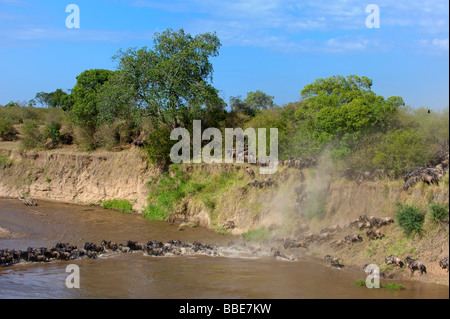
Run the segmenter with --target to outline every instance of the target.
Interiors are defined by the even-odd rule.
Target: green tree
[[[353,75],[345,77],[341,76],[335,76],[325,79],[319,79],[307,86],[302,90],[301,95],[304,100],[302,107],[296,113],[296,118],[300,121],[304,121],[312,137],[322,143],[326,143],[337,137],[340,138],[352,139],[355,135],[375,129],[387,129],[391,116],[396,113],[398,107],[404,104],[401,97],[391,97],[387,99],[377,95],[371,90],[372,84],[372,80],[366,77],[360,77]]]
[[[210,58],[218,55],[218,51],[221,45],[219,40],[214,33],[206,33],[193,36],[185,33],[183,29],[176,31],[169,29],[163,32],[155,34],[154,44],[152,48],[130,49],[125,52],[121,51],[114,57],[118,62],[118,73],[113,77],[103,93],[102,108],[107,118],[112,119],[118,115],[126,116],[130,114],[141,116],[150,116],[156,121],[167,124],[173,128],[183,125],[209,103],[221,103],[217,90],[211,86],[213,70]]]
[[[248,108],[249,108],[254,111],[263,110],[274,107],[275,105],[273,100],[274,96],[267,95],[267,94],[259,90],[258,90],[254,92],[248,92],[247,95],[246,99],[244,100],[244,104],[246,104]]]
[[[99,92],[102,87],[114,73],[113,71],[98,69],[93,69],[91,70],[87,70],[81,73],[77,78],[77,82],[72,91],[70,100],[73,105],[71,108],[71,113],[73,114],[75,123],[93,133],[98,123],[98,117],[99,111],[98,107],[99,101]]]
[[[269,109],[274,107],[275,105],[273,101],[274,97],[270,96],[263,92],[258,90],[254,92],[248,92],[245,100],[242,100],[242,96],[230,97],[230,107],[231,111],[242,113],[251,116],[255,116],[258,111]]]
[[[35,97],[35,100],[40,104],[47,107],[49,106],[51,102],[51,98],[50,93],[42,92],[38,92]]]

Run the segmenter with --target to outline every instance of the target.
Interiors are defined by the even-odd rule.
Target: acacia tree
[[[183,29],[176,31],[169,29],[155,35],[153,48],[129,49],[125,52],[121,51],[113,58],[118,61],[118,72],[104,89],[102,93],[102,112],[108,120],[118,116],[128,116],[132,114],[142,116],[151,116],[155,121],[166,124],[173,128],[186,124],[203,108],[207,105],[216,104],[223,104],[216,89],[211,85],[212,81],[213,68],[210,58],[218,56],[218,51],[221,46],[220,41],[214,33],[206,33],[193,36],[185,33]]]

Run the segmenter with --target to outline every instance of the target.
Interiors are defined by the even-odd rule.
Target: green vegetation
[[[439,203],[433,202],[430,205],[431,217],[433,222],[438,224],[445,223],[449,223],[449,202],[444,205]]]
[[[10,140],[14,137],[16,132],[15,131],[14,127],[13,122],[11,119],[4,117],[0,117],[0,138],[4,140]]]
[[[381,284],[380,286],[381,288],[385,288],[391,291],[398,290],[403,290],[407,289],[401,284],[391,283],[387,284]]]
[[[8,156],[0,154],[0,167],[1,169],[10,168],[8,167],[12,166],[13,162]]]
[[[100,148],[119,150],[138,140],[150,161],[166,172],[160,180],[152,184],[145,215],[152,219],[165,220],[175,211],[183,213],[187,202],[198,211],[208,211],[214,228],[221,229],[221,224],[227,217],[226,205],[231,203],[230,197],[236,197],[234,192],[249,192],[241,172],[232,172],[228,174],[196,172],[188,175],[175,165],[170,165],[170,150],[176,142],[169,139],[173,128],[185,128],[192,134],[192,120],[202,120],[202,128],[213,127],[223,131],[227,128],[278,128],[279,146],[279,159],[320,156],[327,157],[333,161],[332,169],[341,171],[348,168],[355,173],[384,169],[398,177],[414,167],[421,166],[434,159],[436,154],[449,140],[449,111],[431,112],[422,108],[414,110],[405,105],[401,96],[383,97],[372,91],[373,81],[365,76],[350,75],[344,76],[339,75],[317,79],[303,88],[298,101],[281,106],[275,105],[273,96],[259,90],[248,92],[246,97],[231,97],[228,107],[211,81],[214,71],[212,60],[220,54],[221,42],[215,33],[189,34],[182,30],[168,30],[155,34],[153,46],[120,51],[113,57],[117,64],[115,71],[99,69],[86,70],[77,76],[75,85],[68,93],[59,88],[52,92],[38,92],[34,99],[26,102],[11,102],[0,108],[0,138],[7,141],[19,135],[22,149],[50,149],[74,143],[81,149],[90,151]],[[422,232],[424,214],[419,208],[402,206],[397,211],[399,224],[408,236]],[[301,212],[308,219],[323,219],[326,215],[326,196],[321,190],[311,190],[311,204]],[[431,216],[436,221],[448,221],[448,209],[431,205]],[[262,207],[254,200],[251,215]],[[441,185],[448,185],[448,175]],[[37,103],[48,108],[36,108]]]
[[[410,205],[404,205],[398,202],[396,213],[396,219],[399,225],[403,230],[405,234],[409,237],[415,234],[421,234],[425,220],[425,215],[424,211],[420,208]]]
[[[118,210],[124,212],[134,212],[132,205],[128,200],[122,200],[115,199],[111,200],[103,201],[102,206],[103,208],[108,209],[113,209]]]
[[[28,102],[9,102],[6,107],[0,107],[0,136],[4,139],[12,135],[11,125],[23,124],[23,149],[52,148],[74,142],[80,149],[91,150],[102,148],[109,150],[119,149],[136,140],[142,141],[150,161],[167,171],[170,164],[170,150],[176,142],[169,139],[173,128],[184,127],[192,134],[192,120],[202,119],[202,127],[215,127],[222,131],[226,128],[278,128],[279,142],[279,157],[282,161],[291,157],[329,155],[338,170],[349,168],[356,173],[385,169],[398,176],[411,169],[429,162],[448,140],[449,128],[449,110],[428,113],[424,108],[414,110],[405,105],[401,96],[383,97],[372,91],[372,80],[364,76],[351,75],[345,76],[338,75],[316,80],[301,90],[300,101],[280,106],[275,105],[273,96],[259,90],[248,92],[245,100],[240,96],[230,98],[229,109],[212,83],[213,69],[212,58],[218,57],[221,44],[215,33],[205,33],[192,36],[183,30],[168,30],[155,34],[153,46],[120,51],[114,56],[117,66],[115,71],[97,69],[87,70],[78,75],[76,85],[67,93],[59,89],[49,93],[39,91],[34,99]],[[33,107],[37,103],[48,109]]]
[[[381,284],[380,282],[380,288],[385,288],[391,291],[397,290],[403,290],[407,289],[401,284],[391,283],[385,284]],[[352,284],[353,286],[362,287],[366,287],[366,282],[365,280],[361,280]]]

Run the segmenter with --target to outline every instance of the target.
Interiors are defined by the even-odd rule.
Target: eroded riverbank
[[[65,268],[69,263],[60,261],[48,263],[22,264],[0,269],[0,289],[2,298],[191,298],[415,298],[449,298],[448,287],[438,285],[406,281],[400,281],[407,289],[403,291],[390,291],[386,289],[371,289],[351,286],[354,282],[364,278],[365,274],[346,270],[337,270],[311,259],[302,258],[295,262],[278,261],[272,257],[242,258],[237,254],[232,257],[188,256],[166,257],[153,257],[138,253],[116,255],[95,260],[85,259],[70,262],[80,266],[81,280],[81,290],[70,290],[65,287]],[[145,242],[152,240],[168,241],[172,239],[187,242],[199,241],[210,245],[227,245],[233,238],[215,233],[203,228],[181,231],[175,225],[150,221],[139,215],[121,213],[93,207],[73,206],[62,204],[41,202],[39,207],[26,207],[14,200],[0,200],[0,226],[11,231],[29,234],[23,238],[0,239],[0,248],[25,249],[29,247],[51,246],[60,241],[83,246],[85,242],[99,242],[104,239],[119,242],[130,240]]]

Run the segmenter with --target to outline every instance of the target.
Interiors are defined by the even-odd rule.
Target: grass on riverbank
[[[127,200],[126,200],[113,199],[113,200],[102,201],[102,207],[105,209],[112,209],[124,212],[135,212],[131,203]]]
[[[209,225],[219,232],[224,232],[222,225],[227,221],[231,219],[236,221],[237,215],[253,218],[260,212],[258,201],[263,201],[257,194],[265,191],[247,185],[252,180],[241,166],[231,165],[226,167],[211,165],[192,166],[188,165],[171,165],[169,172],[154,180],[148,182],[149,189],[148,206],[143,213],[148,218],[154,220],[166,220],[173,214],[180,218],[184,216],[207,215],[209,219]],[[257,176],[259,180],[263,178]]]
[[[405,290],[406,288],[401,284],[394,283],[382,284],[380,282],[380,288],[385,288],[391,291],[398,290]],[[352,286],[362,287],[366,287],[366,282],[365,280],[361,280],[352,284],[354,285]]]

